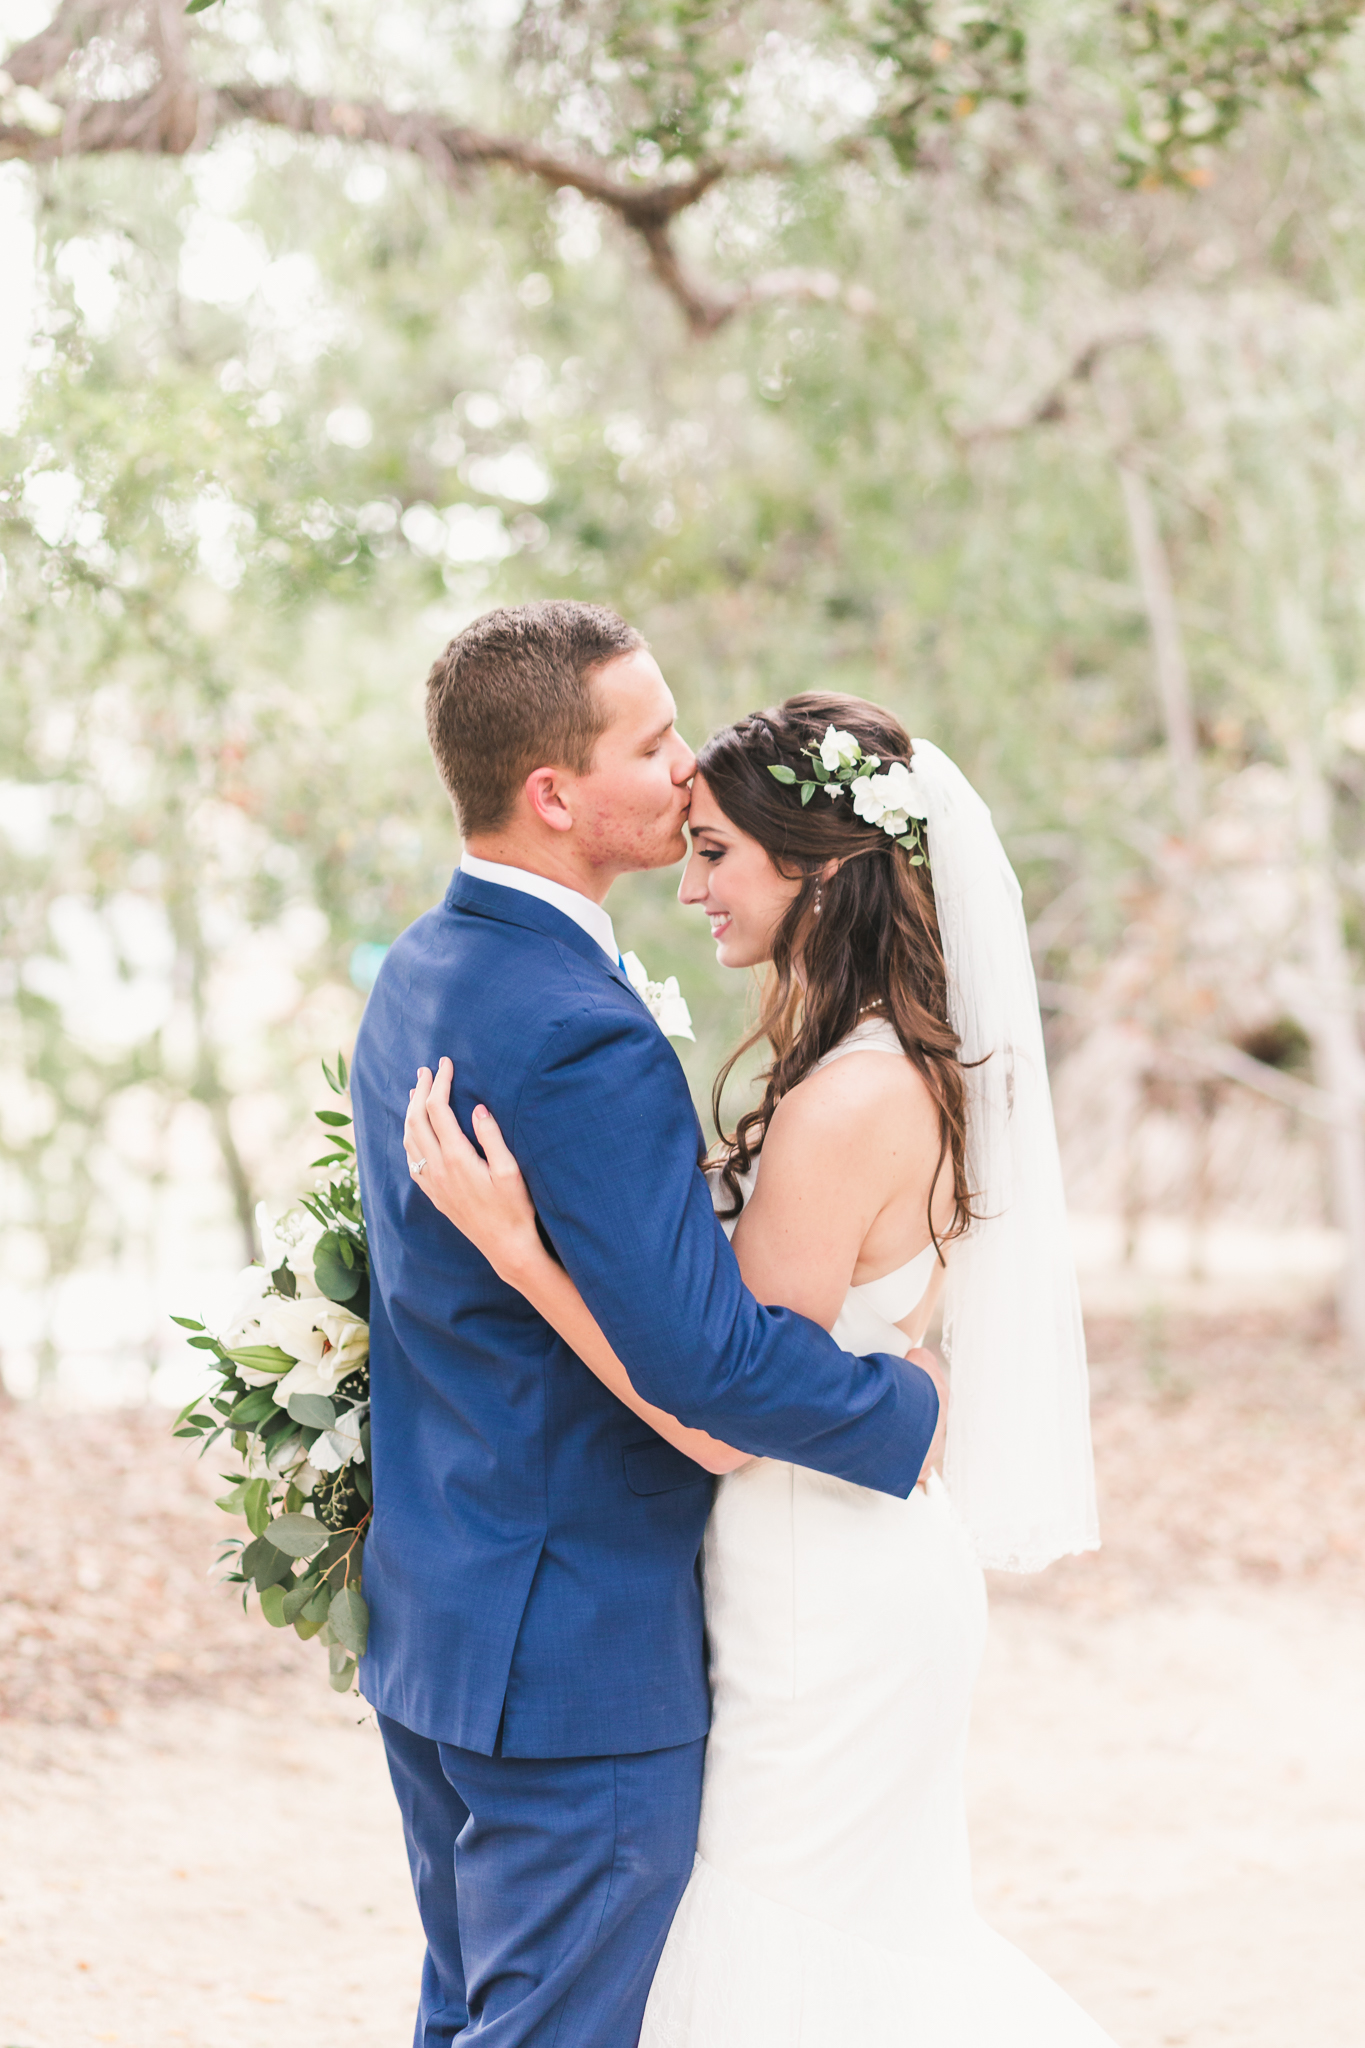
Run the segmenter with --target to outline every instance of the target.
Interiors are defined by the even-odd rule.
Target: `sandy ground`
[[[1091,1331],[1106,1551],[1027,1583],[1000,1581],[973,1731],[970,1776],[978,1896],[987,1916],[1068,1986],[1126,2048],[1358,2048],[1365,2036],[1360,1908],[1365,1889],[1365,1400],[1321,1336],[1261,1317],[1194,1326],[1115,1323]],[[265,2048],[266,2043],[407,2045],[421,1949],[378,1737],[357,1700],[328,1693],[316,1650],[247,1620],[202,1574],[225,1522],[162,1417],[72,1418],[13,1408],[0,1415],[7,1440],[7,1539],[0,1572],[0,2047]]]

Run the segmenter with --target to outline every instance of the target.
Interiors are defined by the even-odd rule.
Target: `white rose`
[[[316,1299],[320,1292],[313,1277],[313,1252],[325,1228],[310,1211],[297,1206],[272,1219],[262,1203],[257,1209],[257,1222],[261,1235],[266,1268],[272,1272],[282,1264],[287,1265],[295,1277],[297,1295]]]
[[[827,728],[819,749],[822,764],[832,776],[842,767],[853,767],[860,759],[862,750],[859,742],[852,735],[837,729],[831,724]]]
[[[858,779],[851,785],[856,813],[871,825],[879,825],[892,836],[904,834],[910,817],[922,818],[925,814],[924,805],[915,788],[911,773],[903,763],[893,763],[887,773]]]
[[[634,952],[623,954],[623,965],[629,982],[639,995],[665,1035],[695,1040],[690,1013],[676,977],[670,976],[662,983],[651,981],[643,964]]]
[[[306,1227],[289,1256],[289,1266],[295,1277],[297,1297],[302,1298],[320,1298],[322,1293],[316,1282],[314,1270],[314,1256],[319,1239],[325,1234],[324,1226],[305,1211]]]
[[[342,1453],[331,1446],[331,1432],[325,1432],[315,1442],[310,1453],[310,1461],[323,1475],[338,1471],[346,1461]]]
[[[314,1444],[309,1454],[310,1463],[321,1471],[329,1472],[338,1470],[344,1465],[353,1461],[364,1462],[364,1455],[360,1435],[364,1412],[358,1409],[349,1411],[341,1416],[334,1427],[324,1432]]]
[[[877,787],[885,778],[860,776],[849,785],[856,815],[873,825],[879,822],[883,809]]]
[[[661,1030],[670,1037],[679,1037],[696,1042],[688,1005],[681,995],[677,978],[670,976],[663,982],[654,1014]]]
[[[923,800],[918,793],[912,770],[903,763],[895,761],[885,775],[876,779],[885,785],[883,794],[888,809],[892,809],[908,818],[924,818],[927,814]]]
[[[293,1433],[285,1431],[273,1439],[266,1457],[266,1468],[272,1477],[290,1473],[292,1468],[298,1465],[302,1455],[300,1439]]]

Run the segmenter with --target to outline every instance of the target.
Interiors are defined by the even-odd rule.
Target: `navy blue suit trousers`
[[[381,1715],[380,1725],[403,1822],[414,1888],[428,1942],[413,2048],[437,2048],[456,2039],[478,2048],[634,2048],[658,1959],[693,1864],[705,1742],[622,1756],[561,1759],[491,1757],[422,1737]]]

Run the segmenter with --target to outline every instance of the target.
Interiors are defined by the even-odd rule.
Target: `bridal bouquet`
[[[312,1165],[332,1175],[266,1229],[266,1262],[248,1267],[228,1322],[215,1335],[193,1318],[175,1316],[193,1346],[210,1354],[217,1383],[180,1412],[174,1433],[210,1445],[226,1437],[241,1467],[221,1474],[229,1488],[216,1505],[246,1521],[247,1535],[229,1540],[220,1553],[226,1582],[242,1585],[244,1610],[254,1586],[266,1621],[327,1646],[332,1688],[348,1691],[365,1645],[368,1617],[360,1586],[364,1539],[372,1502],[368,1460],[369,1265],[353,1145],[342,1134],[352,1120],[338,1109],[318,1112],[331,1148]],[[345,1095],[348,1068],[339,1054],[335,1071],[322,1067],[333,1093]]]

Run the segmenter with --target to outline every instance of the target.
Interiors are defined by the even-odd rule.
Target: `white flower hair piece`
[[[859,819],[884,831],[907,853],[913,866],[929,865],[922,825],[928,808],[916,785],[912,766],[894,761],[882,775],[880,757],[864,754],[858,739],[830,724],[818,746],[802,749],[812,766],[806,779],[786,764],[770,764],[767,771],[783,786],[798,787],[803,807],[821,786],[832,802],[848,795]]]

